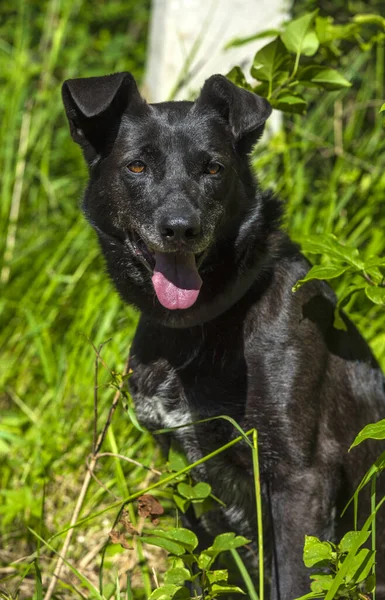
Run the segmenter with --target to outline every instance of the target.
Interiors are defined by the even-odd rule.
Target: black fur
[[[97,232],[110,274],[122,298],[139,309],[142,315],[131,351],[133,373],[130,383],[139,418],[151,431],[217,415],[230,415],[245,429],[258,428],[266,544],[271,576],[270,593],[272,599],[291,600],[309,591],[309,574],[301,562],[305,534],[336,540],[353,525],[351,520],[340,521],[339,514],[365,472],[382,450],[377,443],[365,443],[348,454],[349,446],[362,426],[385,417],[384,378],[364,341],[346,318],[347,332],[333,328],[334,294],[326,283],[310,282],[294,294],[291,287],[309,270],[309,264],[280,228],[281,204],[269,193],[261,192],[249,167],[248,153],[261,134],[271,110],[267,101],[235,86],[219,75],[210,77],[196,102],[172,102],[149,105],[141,98],[131,74],[122,74],[64,82],[63,97],[74,140],[81,145],[91,173],[83,204],[85,215]],[[195,470],[195,477],[210,482],[214,492],[227,506],[205,515],[198,526],[209,536],[230,530],[257,540],[251,456],[247,446],[240,444]],[[171,310],[160,305],[151,280],[154,253],[195,253],[202,285],[198,298],[190,308]],[[218,421],[176,430],[175,435],[192,463],[238,435],[228,422]],[[378,519],[378,599],[385,599],[383,515]],[[252,552],[244,556],[256,578],[257,556]],[[143,173],[135,174],[126,167],[140,160],[146,167]],[[218,173],[209,174],[208,164],[222,164]],[[364,517],[370,510],[365,501],[359,503]]]

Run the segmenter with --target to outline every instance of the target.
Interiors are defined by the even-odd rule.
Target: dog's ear
[[[148,106],[139,93],[135,80],[131,74],[123,72],[105,76],[65,80],[62,89],[62,98],[70,126],[71,134],[75,142],[81,145],[87,160],[92,160],[115,139],[122,114],[126,111],[137,114]]]
[[[218,112],[228,121],[237,144],[239,141],[245,149],[251,147],[259,138],[263,131],[265,123],[272,111],[270,103],[265,99],[253,93],[238,87],[232,83],[222,75],[213,75],[206,81],[196,102],[196,106],[199,110],[207,107],[214,109]]]

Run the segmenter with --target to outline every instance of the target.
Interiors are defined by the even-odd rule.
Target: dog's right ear
[[[129,109],[130,113],[138,114],[148,106],[139,93],[135,80],[130,73],[124,72],[105,76],[65,80],[62,89],[62,96],[73,139],[82,147],[87,160],[92,160],[109,144],[114,141],[123,112]]]

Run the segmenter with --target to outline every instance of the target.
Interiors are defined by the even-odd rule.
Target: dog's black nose
[[[200,235],[201,229],[199,219],[195,214],[190,216],[166,216],[160,220],[158,228],[161,236],[165,241],[176,242],[188,242],[193,240]]]

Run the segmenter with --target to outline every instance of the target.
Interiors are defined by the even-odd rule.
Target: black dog
[[[365,471],[381,452],[376,443],[366,443],[348,454],[347,449],[362,426],[385,417],[384,379],[365,342],[347,319],[345,332],[333,328],[335,296],[326,283],[310,282],[294,294],[291,287],[308,272],[309,264],[280,229],[281,205],[270,193],[262,193],[249,166],[248,153],[260,136],[271,111],[268,101],[237,87],[218,74],[207,80],[196,102],[171,102],[149,105],[142,99],[132,76],[126,72],[109,76],[65,81],[62,94],[74,141],[81,145],[91,173],[83,204],[85,215],[97,233],[112,278],[123,299],[143,312],[130,355],[133,372],[130,384],[140,420],[151,430],[181,425],[217,415],[229,415],[246,430],[255,427],[259,431],[261,474],[265,512],[267,552],[271,555],[271,598],[291,600],[309,591],[309,574],[303,565],[302,554],[305,534],[336,540],[353,524],[342,522],[338,516]],[[257,540],[251,455],[246,445],[239,444],[195,470],[195,476],[209,482],[214,492],[227,506],[205,515],[197,526],[209,537],[230,530]],[[192,463],[238,435],[230,423],[220,420],[176,430],[175,435]],[[378,526],[378,599],[385,585],[383,520]],[[250,551],[249,568],[254,573],[257,560]],[[366,519],[369,509],[360,504]]]

